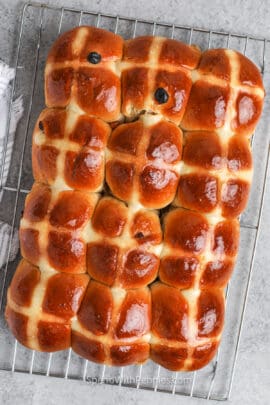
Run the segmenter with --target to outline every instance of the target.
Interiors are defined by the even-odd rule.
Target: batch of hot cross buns
[[[252,161],[250,139],[262,111],[264,90],[259,70],[248,58],[233,50],[213,49],[202,52],[195,46],[189,46],[177,40],[151,36],[140,37],[124,41],[120,36],[98,28],[82,26],[61,35],[50,49],[45,70],[45,96],[47,108],[43,110],[37,120],[32,139],[33,188],[27,196],[20,226],[20,243],[22,257],[8,291],[6,314],[7,323],[18,341],[32,350],[52,352],[69,348],[90,361],[118,366],[142,363],[149,359],[170,370],[196,370],[206,365],[214,356],[220,343],[224,320],[224,291],[234,268],[239,242],[239,216],[246,206],[252,177]]]

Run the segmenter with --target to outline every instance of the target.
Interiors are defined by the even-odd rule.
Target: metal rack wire
[[[188,373],[172,373],[149,361],[144,366],[118,367],[100,366],[82,359],[70,350],[52,354],[39,353],[23,348],[11,335],[6,327],[3,315],[7,288],[18,263],[19,257],[13,262],[7,262],[0,271],[0,369],[82,380],[94,383],[105,383],[166,392],[209,399],[225,400],[230,397],[250,285],[263,216],[264,198],[270,158],[269,137],[265,136],[269,118],[269,106],[267,98],[265,111],[253,143],[255,173],[249,206],[241,219],[242,239],[238,262],[233,278],[226,291],[226,325],[221,346],[214,360],[206,367],[198,372]],[[10,168],[8,178],[4,180],[5,159],[9,138],[7,129],[0,169],[0,191],[3,192],[0,219],[11,225],[8,253],[9,258],[12,246],[12,237],[18,225],[26,194],[29,192],[32,182],[30,151],[32,130],[36,118],[43,105],[43,95],[42,80],[46,54],[51,44],[61,32],[80,24],[96,25],[118,33],[127,38],[145,34],[160,35],[179,39],[188,43],[197,43],[204,49],[214,47],[230,47],[238,50],[251,57],[260,68],[266,85],[270,84],[270,40],[250,36],[203,29],[155,21],[150,21],[68,8],[61,8],[34,3],[26,3],[23,8],[20,25],[15,63],[16,74],[12,87],[11,107],[12,102],[18,94],[24,94],[25,114],[18,127],[14,145],[12,164]],[[10,123],[11,113],[10,107],[8,121]],[[240,310],[235,312],[235,305]]]

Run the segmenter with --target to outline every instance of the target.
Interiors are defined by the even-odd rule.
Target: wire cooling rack
[[[170,372],[150,361],[141,366],[117,367],[100,366],[83,359],[70,350],[52,354],[40,353],[26,349],[15,340],[8,330],[4,318],[4,310],[6,302],[6,292],[20,257],[4,265],[0,270],[0,369],[9,371],[84,380],[90,383],[104,383],[146,389],[209,399],[225,400],[229,398],[232,386],[252,272],[256,264],[256,249],[258,244],[260,227],[263,216],[264,198],[269,161],[269,101],[266,97],[264,113],[253,139],[254,176],[249,205],[241,219],[241,241],[237,264],[231,281],[226,292],[226,321],[221,345],[217,355],[212,362],[201,370],[192,373]],[[11,103],[18,95],[23,94],[25,111],[16,132],[12,155],[12,160],[7,177],[3,174],[8,170],[7,147],[10,141],[8,131],[4,143],[4,152],[0,160],[0,186],[0,220],[9,224],[12,230],[8,244],[8,259],[12,249],[12,239],[17,230],[26,195],[29,191],[33,182],[31,167],[31,136],[36,118],[44,106],[43,85],[43,75],[46,56],[51,45],[59,34],[77,25],[95,25],[120,34],[126,39],[139,35],[160,35],[178,39],[190,44],[195,43],[203,49],[221,47],[236,49],[250,57],[258,66],[264,76],[264,81],[267,92],[270,82],[270,40],[243,35],[169,24],[157,21],[149,21],[67,8],[60,8],[33,3],[26,3],[23,8],[19,31],[15,64],[16,75],[13,82]],[[4,244],[2,239],[0,246],[2,250]],[[8,121],[10,121],[11,111],[10,107]]]

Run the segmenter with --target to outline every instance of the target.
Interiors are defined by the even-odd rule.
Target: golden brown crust
[[[143,116],[139,120],[132,123],[122,124],[114,130],[109,140],[108,145],[109,154],[107,159],[106,170],[106,180],[112,192],[115,196],[132,204],[139,203],[148,208],[162,208],[172,202],[175,196],[179,175],[179,163],[181,159],[182,149],[182,132],[176,125],[167,121],[153,117],[146,118]]]
[[[120,90],[120,80],[118,76],[115,72],[115,63],[121,59],[122,55],[123,41],[121,37],[104,30],[91,27],[82,26],[63,34],[54,44],[48,56],[45,73],[45,91],[46,105],[49,107],[65,107],[71,102],[75,104],[84,112],[101,118],[106,121],[117,121],[120,117],[120,105],[121,101]],[[89,55],[94,52],[100,55],[100,61],[97,66],[91,62]]]
[[[47,108],[40,114],[33,133],[32,162],[35,183],[26,200],[20,227],[20,237],[22,258],[9,288],[5,315],[11,330],[20,343],[32,349],[51,352],[71,347],[75,352],[89,360],[110,365],[122,366],[143,362],[150,358],[167,369],[190,371],[199,369],[212,360],[218,348],[224,323],[224,290],[233,271],[239,245],[239,215],[247,205],[253,166],[249,140],[262,112],[264,89],[260,73],[252,62],[237,52],[224,49],[213,49],[202,52],[197,48],[172,39],[146,36],[125,41],[119,36],[98,28],[81,26],[60,36],[49,53],[45,71],[45,95]]]

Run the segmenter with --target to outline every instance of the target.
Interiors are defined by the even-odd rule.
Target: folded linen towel
[[[12,153],[17,125],[23,113],[23,100],[22,96],[19,97],[11,103],[11,107],[10,106],[11,89],[10,82],[14,79],[15,71],[0,60],[0,203],[3,204],[2,200],[4,191],[3,188],[6,184],[11,163]],[[18,230],[16,229],[12,232],[11,224],[5,223],[1,217],[0,220],[0,269],[6,264],[7,260],[11,261],[15,259],[17,253],[19,248],[18,234]],[[9,118],[9,107],[10,109],[10,121]],[[9,125],[8,131],[7,133],[7,128]]]

